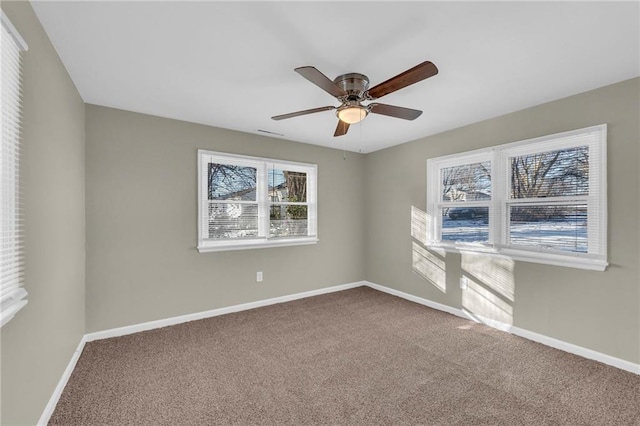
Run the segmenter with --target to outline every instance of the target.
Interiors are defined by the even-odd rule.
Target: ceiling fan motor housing
[[[367,76],[359,73],[349,73],[347,74],[341,75],[335,78],[334,83],[344,90],[348,95],[346,100],[364,100],[364,94],[369,86],[369,80]]]

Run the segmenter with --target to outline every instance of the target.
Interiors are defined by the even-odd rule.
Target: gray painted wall
[[[636,363],[640,362],[639,219],[639,110],[640,78],[616,84],[471,125],[370,154],[365,157],[367,232],[366,276],[367,280],[457,308],[464,308],[497,320],[507,321],[518,327],[588,348]],[[413,244],[411,233],[411,206],[424,212],[426,203],[426,159],[595,125],[608,122],[608,246],[610,267],[603,273],[523,262],[497,261],[485,256],[475,257],[456,254],[426,254]],[[464,274],[475,279],[475,292],[459,290],[459,279]],[[446,284],[445,292],[423,277],[429,273],[446,276],[438,285]],[[426,274],[414,272],[414,259],[420,267]],[[440,261],[444,261],[444,273],[438,272]],[[505,297],[506,289],[513,290],[513,297]]]
[[[5,2],[1,7],[28,44],[30,50],[24,55],[23,154],[22,178],[26,236],[25,241],[26,268],[25,281],[29,303],[6,325],[0,329],[1,343],[1,421],[3,425],[36,424],[84,333],[85,231],[84,192],[84,104],[28,2]]]
[[[364,155],[349,153],[344,161],[342,151],[91,105],[86,106],[86,199],[87,245],[86,319],[89,332],[196,312],[362,280],[364,276],[364,228],[360,225],[364,212]],[[316,245],[205,253],[197,253],[197,198],[196,161],[198,148],[211,150],[318,164],[318,229],[320,242]],[[264,282],[256,283],[256,271],[264,271]]]

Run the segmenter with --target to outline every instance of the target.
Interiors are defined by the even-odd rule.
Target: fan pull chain
[[[343,140],[343,160],[346,160],[346,141],[343,136],[342,142]]]

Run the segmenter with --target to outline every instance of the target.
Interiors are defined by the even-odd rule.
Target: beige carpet
[[[294,425],[317,424],[347,425],[400,424],[453,425],[640,425],[640,376],[560,351],[367,288],[363,287],[87,344],[50,421],[50,425]]]

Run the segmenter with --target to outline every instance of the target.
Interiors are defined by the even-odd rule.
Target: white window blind
[[[0,42],[1,58],[0,66],[1,76],[2,139],[0,153],[1,170],[0,175],[0,184],[2,191],[0,202],[1,215],[0,250],[0,326],[5,325],[23,307],[27,304],[27,292],[22,286],[23,276],[22,219],[20,201],[20,126],[21,104],[21,52],[27,49],[27,45],[3,12],[1,16],[2,25]]]
[[[427,211],[431,219],[427,237],[430,245],[456,251],[478,251],[508,255],[515,259],[588,269],[603,270],[607,265],[606,124],[582,129],[428,160]]]
[[[500,175],[505,181],[500,184],[504,191],[504,213],[506,221],[504,244],[513,249],[534,249],[541,253],[557,252],[600,261],[606,260],[606,195],[603,145],[606,140],[606,125],[538,142],[533,145],[516,146],[505,148],[502,153],[506,173]]]

